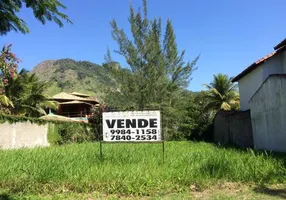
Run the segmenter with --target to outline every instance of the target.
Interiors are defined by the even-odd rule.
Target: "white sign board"
[[[161,141],[161,124],[160,111],[128,111],[124,112],[103,112],[103,141],[112,142],[148,142]]]

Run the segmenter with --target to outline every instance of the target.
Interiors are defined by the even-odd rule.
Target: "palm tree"
[[[4,94],[0,94],[0,113],[3,112],[5,113],[6,112],[5,109],[7,107],[13,107],[13,104],[11,100]]]
[[[0,84],[0,113],[7,113],[7,107],[14,107],[12,102],[7,96],[5,93],[5,89],[4,86],[5,88],[4,84]]]
[[[237,91],[237,85],[231,82],[232,78],[220,73],[218,74],[213,76],[214,80],[209,84],[204,84],[204,85],[208,90],[205,96],[208,102],[205,108],[207,110],[217,111],[222,110],[238,110],[239,108],[239,95]]]
[[[39,81],[35,74],[29,75],[26,70],[22,70],[17,76],[10,80],[9,79],[9,84],[5,88],[6,94],[9,99],[13,102],[14,106],[11,110],[12,114],[22,115],[32,117],[38,117],[47,114],[45,110],[49,109],[47,108],[57,109],[57,103],[49,99],[50,98],[43,93],[47,87],[47,83]]]

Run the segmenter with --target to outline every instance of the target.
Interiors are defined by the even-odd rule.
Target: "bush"
[[[95,128],[90,125],[90,124],[70,123],[66,124],[64,123],[62,124],[49,124],[48,135],[48,139],[51,144],[60,145],[70,143],[80,143],[95,140],[96,132]]]

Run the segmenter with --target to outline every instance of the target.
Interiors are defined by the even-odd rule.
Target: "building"
[[[286,130],[285,126],[286,118],[286,39],[274,47],[274,52],[262,58],[255,62],[238,75],[231,81],[238,82],[240,97],[240,105],[242,111],[250,110],[254,147],[257,149],[263,149],[284,152],[286,152]]]
[[[250,109],[250,99],[267,78],[272,74],[286,74],[286,39],[274,47],[275,51],[269,54],[253,63],[243,71],[235,77],[233,78],[232,82],[238,82],[239,91],[240,99],[240,106],[241,110],[246,110]]]
[[[59,106],[57,111],[55,111],[57,115],[63,116],[75,119],[83,120],[83,119],[87,120],[92,114],[91,110],[93,106],[98,105],[99,105],[99,101],[94,97],[88,96],[90,95],[82,94],[77,92],[69,93],[62,92],[53,96],[52,99],[53,100],[59,103]]]
[[[286,152],[286,129],[285,125],[286,121],[286,74],[273,74],[275,75],[270,75],[252,97],[250,100],[250,106],[252,127],[254,142],[254,147],[258,149],[264,149],[276,151]]]
[[[235,77],[233,78],[232,82],[238,82],[239,91],[240,97],[240,106],[241,110],[246,110],[250,109],[250,100],[255,93],[268,77],[272,74],[286,74],[286,39],[274,47],[275,51],[256,61]]]

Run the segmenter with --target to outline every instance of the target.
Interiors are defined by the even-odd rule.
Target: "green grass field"
[[[4,200],[5,194],[22,195],[50,195],[71,193],[76,194],[89,194],[95,192],[104,195],[137,196],[162,196],[174,193],[188,193],[193,186],[198,190],[203,190],[222,182],[238,183],[259,185],[264,184],[286,184],[286,156],[277,156],[264,152],[256,152],[252,150],[240,150],[229,148],[218,147],[212,144],[189,142],[165,142],[165,160],[163,164],[162,153],[162,144],[103,144],[103,162],[99,158],[99,143],[74,144],[57,147],[0,151],[0,191]]]

